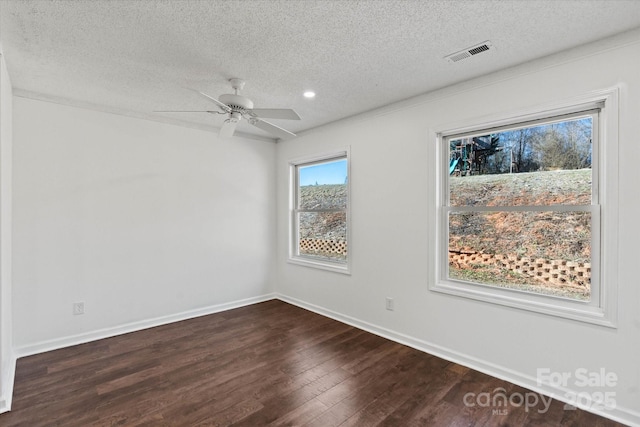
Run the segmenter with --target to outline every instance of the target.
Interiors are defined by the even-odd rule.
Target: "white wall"
[[[29,99],[14,97],[14,150],[13,167],[14,222],[13,293],[14,345],[19,355],[32,353],[258,300],[273,293],[275,230],[275,147],[273,143],[237,138],[224,141],[209,132]],[[72,316],[72,302],[85,302],[85,315]]]
[[[11,202],[12,162],[12,90],[4,56],[0,46],[0,412],[7,410],[10,406],[13,388],[13,381],[15,366],[15,360],[12,347],[12,296],[11,233],[11,220],[12,206]]]
[[[619,379],[615,392],[618,408],[604,415],[640,424],[640,291],[637,266],[640,206],[637,186],[640,181],[640,33],[638,31],[478,79],[308,132],[295,140],[278,144],[277,158],[278,170],[278,291],[285,299],[520,384],[536,388],[536,368],[547,368],[556,372],[573,372],[580,366],[594,372],[602,367],[617,374]],[[427,288],[432,276],[427,266],[436,246],[428,237],[435,227],[430,213],[435,201],[435,163],[428,145],[435,142],[427,138],[429,130],[449,124],[565,100],[615,86],[620,87],[619,168],[619,260],[609,260],[619,267],[619,320],[617,330],[432,292]],[[353,275],[347,276],[287,263],[288,223],[288,160],[325,151],[351,146],[352,238],[350,245]],[[385,311],[385,297],[395,298],[395,311]],[[550,394],[558,390],[541,388]]]

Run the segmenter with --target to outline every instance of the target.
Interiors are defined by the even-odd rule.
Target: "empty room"
[[[380,426],[640,426],[640,271],[635,271],[640,233],[640,0],[0,0],[0,426]]]

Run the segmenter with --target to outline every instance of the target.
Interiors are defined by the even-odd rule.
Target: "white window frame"
[[[351,238],[351,208],[350,204],[351,194],[351,167],[350,150],[347,146],[347,148],[339,150],[301,158],[297,158],[289,161],[290,181],[289,214],[289,251],[288,262],[294,264],[325,270],[346,274],[351,274],[351,255],[352,251]],[[347,163],[347,178],[346,229],[347,251],[346,262],[333,262],[329,260],[316,258],[312,256],[299,255],[299,229],[297,215],[300,211],[297,207],[298,203],[298,186],[299,188],[297,169],[299,166],[303,166],[326,162],[340,159],[346,159]]]
[[[431,152],[436,161],[435,174],[436,183],[433,230],[435,256],[431,257],[431,269],[435,274],[429,282],[429,288],[433,291],[600,325],[610,327],[616,327],[617,317],[617,289],[618,189],[618,88],[579,97],[560,104],[543,106],[524,111],[473,120],[465,125],[448,127],[429,131],[436,143]],[[592,168],[593,178],[591,206],[580,208],[592,213],[592,266],[591,301],[582,301],[462,281],[448,278],[448,214],[450,210],[448,203],[449,155],[448,138],[491,133],[502,130],[530,126],[536,123],[559,121],[566,115],[599,109],[598,120],[593,122],[594,142],[592,157]],[[557,209],[570,211],[577,210],[574,206],[564,206]],[[522,210],[518,206],[513,211]]]

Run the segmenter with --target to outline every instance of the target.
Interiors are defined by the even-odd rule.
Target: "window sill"
[[[288,263],[334,272],[349,275],[351,274],[349,264],[347,263],[342,264],[338,263],[325,262],[309,258],[301,257],[290,257],[287,261]]]
[[[509,289],[498,288],[451,280],[438,282],[429,288],[433,291],[500,305],[583,322],[613,328],[617,327],[613,319],[602,308],[591,305],[586,301],[579,301]]]

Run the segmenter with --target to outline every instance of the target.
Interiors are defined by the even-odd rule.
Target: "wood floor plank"
[[[348,419],[341,425],[345,427],[349,426],[376,425],[380,424],[387,418],[400,406],[423,388],[432,376],[434,371],[442,370],[446,368],[450,363],[435,357],[421,357],[417,362],[412,364],[399,375],[397,382],[386,390],[381,395],[374,399]]]
[[[480,393],[502,388],[509,393],[527,393],[527,390],[280,301],[274,300],[19,359],[17,365],[12,412],[0,414],[0,425],[4,427],[77,426],[248,426],[279,425],[332,426],[470,426],[593,426],[612,427],[620,424],[580,410],[567,411],[561,402],[555,401],[544,411],[512,407],[498,414],[491,407],[465,406],[463,397],[468,393]]]
[[[249,426],[267,425],[273,423],[280,417],[296,411],[299,408],[312,400],[316,400],[317,396],[347,379],[350,375],[341,369],[337,369],[320,378],[307,383],[304,386],[291,390],[287,393],[280,393],[263,402],[264,408],[243,420],[238,425],[251,427]]]
[[[326,411],[327,407],[320,401],[314,398],[299,406],[294,410],[289,412],[270,423],[269,426],[279,426],[304,425],[309,421],[315,418],[320,414]]]
[[[461,374],[455,372],[448,367],[437,372],[433,373],[418,386],[416,388],[413,394],[394,409],[386,418],[381,421],[379,425],[388,427],[399,426],[420,425],[420,419],[425,413],[434,408],[436,402],[440,402],[444,396],[459,380]]]
[[[308,425],[313,426],[336,426],[341,424],[364,408],[371,402],[375,400],[389,389],[393,389],[401,382],[406,380],[401,367],[406,364],[410,364],[416,362],[423,355],[410,349],[405,355],[397,355],[396,362],[389,363],[384,370],[376,372],[375,376],[363,375],[352,377],[359,380],[348,389],[346,391],[343,386],[348,380],[340,384],[342,399],[334,405],[330,403],[336,399],[336,394],[328,392],[331,396],[330,399],[323,395],[318,396],[320,400],[331,408]]]
[[[412,350],[407,347],[401,346],[395,348],[394,352],[383,359],[377,364],[359,372],[357,375],[353,375],[346,380],[319,396],[319,399],[328,406],[332,407],[356,393],[361,389],[366,388],[371,384],[379,381],[385,375],[390,375],[394,373],[396,364],[400,361],[402,357],[406,357],[412,353]]]

